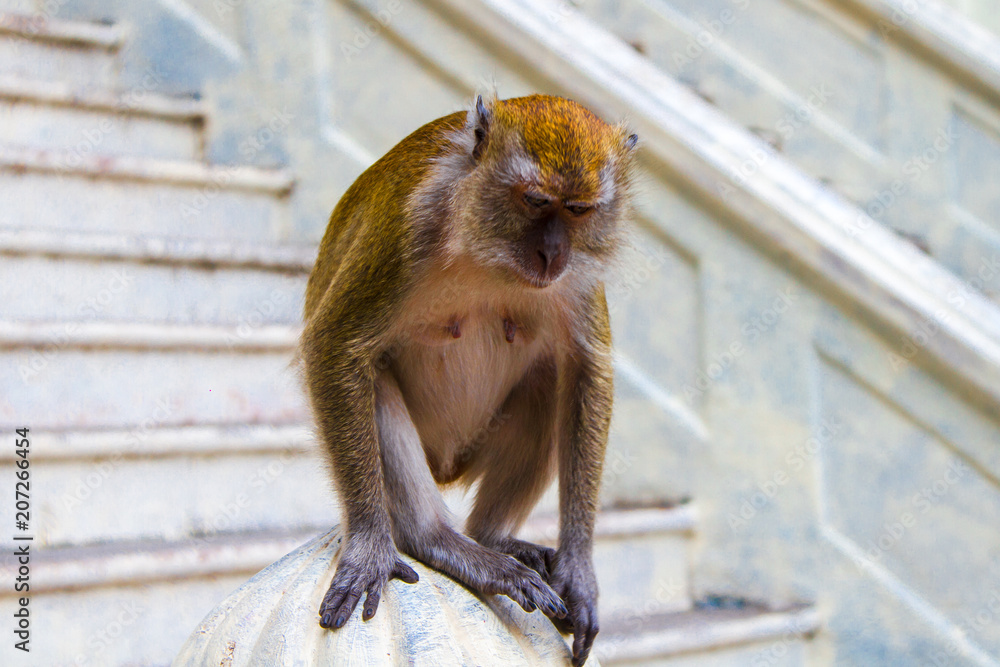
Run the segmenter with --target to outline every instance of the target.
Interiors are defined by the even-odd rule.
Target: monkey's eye
[[[572,204],[565,207],[569,212],[575,216],[580,216],[588,212],[592,209],[592,206],[580,204]]]
[[[549,204],[549,199],[543,197],[525,193],[524,196],[524,201],[530,206],[534,208],[541,208]]]

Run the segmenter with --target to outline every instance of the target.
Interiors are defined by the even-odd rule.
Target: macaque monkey
[[[621,126],[609,125],[575,102],[552,96],[534,95],[505,100],[477,98],[471,109],[434,120],[410,134],[358,178],[335,206],[307,287],[301,351],[308,393],[342,506],[346,541],[332,583],[319,609],[321,627],[343,627],[364,594],[363,621],[375,615],[384,585],[392,578],[415,584],[418,574],[399,557],[403,552],[482,594],[506,594],[527,612],[540,610],[573,636],[573,665],[583,665],[598,631],[597,588],[592,561],[593,528],[612,406],[612,356],[604,280],[626,243],[630,177],[637,138]],[[559,479],[559,542],[556,550],[519,540],[514,535],[557,471]],[[464,535],[453,527],[438,487],[455,482],[479,487]]]

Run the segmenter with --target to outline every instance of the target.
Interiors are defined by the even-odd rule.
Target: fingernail
[[[322,621],[322,625],[328,628],[330,626],[332,617],[330,613],[329,612],[325,614],[324,615]]]
[[[337,629],[341,628],[344,624],[346,622],[346,618],[342,615],[341,615],[339,616],[338,616],[334,624]]]

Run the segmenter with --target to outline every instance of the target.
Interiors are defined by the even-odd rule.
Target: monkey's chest
[[[398,345],[399,352],[393,363],[399,385],[429,460],[440,469],[432,471],[439,480],[453,477],[455,460],[479,440],[477,433],[487,428],[493,419],[501,419],[503,403],[541,351],[545,340],[543,323],[534,318],[490,308],[450,313],[416,324]]]

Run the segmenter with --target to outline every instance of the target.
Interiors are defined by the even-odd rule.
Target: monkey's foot
[[[507,537],[494,544],[486,545],[502,553],[512,556],[539,574],[546,583],[550,583],[550,579],[556,553],[554,549],[510,537]]]
[[[502,594],[508,596],[529,613],[539,609],[547,616],[554,619],[564,618],[569,612],[559,595],[553,590],[536,570],[527,566],[520,561],[506,555],[497,554],[497,562],[482,572],[483,578],[482,585],[478,586],[473,583],[472,587],[486,594]]]
[[[321,627],[338,629],[344,625],[355,609],[362,594],[367,594],[361,620],[367,621],[376,613],[384,585],[389,579],[398,578],[407,583],[416,583],[419,577],[414,570],[400,559],[398,553],[393,546],[378,546],[372,542],[353,537],[345,548],[330,586],[320,606],[319,613]]]
[[[550,618],[564,618],[568,611],[560,596],[552,589],[537,570],[530,567],[517,558],[480,544],[446,527],[435,535],[433,539],[414,546],[410,553],[426,564],[447,574],[460,581],[474,591],[484,595],[506,595],[529,613],[539,609]],[[520,542],[524,545],[534,547],[528,543]]]

